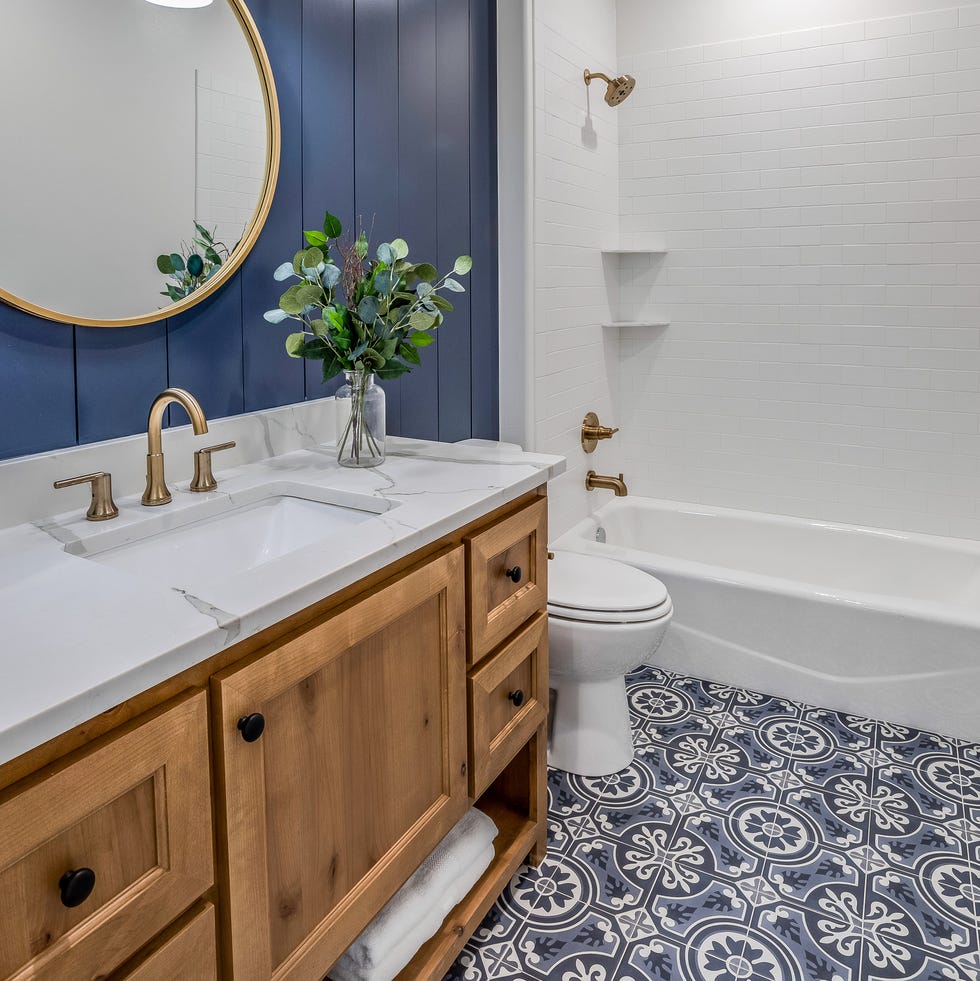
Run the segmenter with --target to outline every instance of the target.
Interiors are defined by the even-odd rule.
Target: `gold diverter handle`
[[[615,433],[619,432],[619,428],[611,428],[600,425],[598,417],[595,412],[588,412],[583,421],[581,433],[581,443],[583,450],[587,453],[593,453],[600,440],[610,439]]]

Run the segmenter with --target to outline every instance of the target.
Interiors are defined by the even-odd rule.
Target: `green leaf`
[[[416,348],[411,344],[402,344],[399,350],[400,357],[405,361],[413,365],[421,365],[421,358]]]
[[[322,373],[322,379],[325,384],[333,378],[342,373],[345,369],[343,364],[335,358],[328,360],[324,359]]]
[[[358,316],[362,322],[372,326],[380,311],[380,302],[376,296],[365,296],[358,305],[357,310]]]
[[[307,242],[311,246],[323,247],[327,245],[329,241],[326,235],[322,232],[315,230],[308,230],[303,232]]]
[[[157,259],[157,267],[160,272],[166,275],[172,275],[175,271],[170,255],[160,255]]]
[[[337,286],[341,278],[341,271],[339,267],[328,262],[320,276],[321,282],[326,289],[332,289]]]
[[[374,279],[374,288],[380,293],[387,294],[392,292],[397,285],[398,277],[391,269],[382,269],[375,274]]]
[[[472,268],[472,258],[466,254],[456,259],[454,265],[454,273],[457,275],[465,275],[469,273]]]
[[[304,257],[301,261],[302,267],[305,269],[313,270],[320,266],[324,261],[324,254],[318,247],[312,247],[306,251]]]
[[[433,286],[428,282],[420,282],[416,289],[417,296],[424,299],[433,293]]]
[[[186,294],[175,286],[169,283],[166,288],[170,299],[176,302],[184,298]]]
[[[409,255],[409,247],[406,241],[400,238],[396,238],[390,243],[398,260],[403,260]]]
[[[320,307],[322,299],[322,292],[319,287],[308,283],[304,283],[299,285],[296,295],[298,300],[303,301],[304,309],[308,306],[313,306]]]
[[[171,253],[170,258],[175,272],[183,272],[185,269],[185,265],[182,256],[176,253]]]
[[[305,248],[295,253],[293,261],[293,270],[296,276],[303,277],[303,267],[302,263],[306,253]]]
[[[451,278],[447,278],[444,283],[445,287],[452,292],[465,292],[465,287],[457,281]]]
[[[413,313],[410,318],[409,323],[411,327],[416,330],[423,331],[432,326],[435,318],[430,314],[418,310]]]
[[[206,246],[205,251],[205,255],[213,264],[218,266],[222,265],[222,260],[220,255],[212,246]]]
[[[264,313],[264,319],[271,324],[277,324],[282,323],[285,319],[289,319],[289,315],[281,309],[274,309]]]
[[[280,308],[288,314],[296,316],[302,313],[308,303],[300,291],[305,290],[309,288],[308,284],[299,284],[291,287],[280,297]]]
[[[196,221],[193,222],[197,231],[206,242],[210,244],[214,243],[213,233]]]
[[[204,272],[204,259],[198,254],[193,252],[187,259],[186,265],[188,273],[194,277],[200,277]]]
[[[411,371],[411,367],[397,360],[391,359],[381,368],[377,369],[375,373],[380,380],[391,380],[399,377]]]
[[[306,346],[306,334],[302,332],[298,332],[287,336],[285,343],[287,353],[290,357],[297,358],[303,357],[303,353]]]
[[[397,259],[396,252],[390,243],[383,243],[378,246],[377,253],[377,258],[387,266],[392,267]]]
[[[428,263],[420,263],[415,268],[415,273],[422,282],[431,283],[437,279],[438,275],[437,269],[432,265]]]
[[[337,239],[342,233],[342,224],[338,218],[327,211],[324,218],[323,231],[328,239]]]
[[[362,231],[355,242],[355,251],[358,257],[363,260],[367,255],[369,250],[369,246],[366,233]]]
[[[452,304],[446,299],[440,295],[433,293],[427,298],[434,306],[443,311],[450,312],[454,309]]]
[[[425,347],[433,343],[435,339],[431,335],[424,331],[418,331],[409,337],[409,342],[417,348]]]
[[[273,277],[276,281],[284,281],[290,278],[294,275],[294,267],[292,263],[286,262],[279,265],[274,272]]]

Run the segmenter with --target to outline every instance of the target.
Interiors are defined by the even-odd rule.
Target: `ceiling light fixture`
[[[214,0],[148,0],[148,2],[161,6],[168,7],[185,9],[190,8],[199,8],[207,6],[211,4]]]

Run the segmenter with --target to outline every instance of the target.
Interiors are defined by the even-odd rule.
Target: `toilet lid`
[[[548,603],[557,615],[577,619],[573,612],[602,614],[651,611],[668,603],[668,593],[664,584],[648,573],[620,562],[595,556],[566,552],[556,552],[553,560],[548,562]]]

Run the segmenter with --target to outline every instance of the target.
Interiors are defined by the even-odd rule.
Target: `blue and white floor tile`
[[[628,678],[636,754],[632,766],[608,778],[584,778],[553,770],[549,772],[549,854],[540,868],[521,868],[447,975],[447,981],[973,981],[980,981],[980,747],[897,725],[847,715],[645,667]]]

